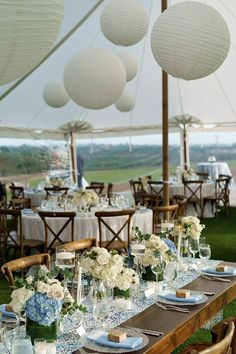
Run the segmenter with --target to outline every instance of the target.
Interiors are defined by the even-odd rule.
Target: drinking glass
[[[174,261],[166,265],[164,272],[164,278],[166,282],[165,287],[167,289],[173,289],[173,285],[172,283],[177,276],[177,263]]]
[[[136,241],[132,241],[134,242],[131,242],[131,255],[133,255],[135,257],[136,269],[138,275],[141,279],[141,273],[139,257],[143,255],[144,255],[145,251],[145,244],[141,242]]]
[[[193,256],[194,259],[196,255],[199,251],[199,240],[193,239],[190,240],[189,249],[190,252]]]
[[[111,293],[109,292],[109,288],[106,287],[103,282],[99,282],[94,286],[93,293],[93,313],[96,320],[101,328],[105,328],[106,326],[106,321],[108,318],[110,314],[111,308]]]
[[[70,249],[64,249],[63,246],[60,246],[56,248],[56,266],[63,270],[64,271],[67,269],[71,269],[75,267],[75,251],[74,249],[68,250]],[[67,280],[68,280],[66,275],[64,272],[64,288],[66,291],[67,287]]]
[[[36,338],[34,341],[34,354],[46,354],[46,340],[43,338]]]
[[[164,271],[165,265],[163,258],[164,257],[160,254],[155,254],[155,262],[152,266],[151,264],[151,269],[154,274],[155,274],[156,278],[156,282],[158,282],[158,278],[159,274],[160,274]]]
[[[208,259],[210,259],[211,255],[211,249],[209,244],[200,244],[199,249],[199,257],[203,260],[203,264],[207,265],[206,264]]]
[[[26,335],[19,335],[14,338],[12,346],[12,354],[33,354],[33,350],[30,336]]]
[[[4,320],[2,320],[1,325],[1,339],[3,344],[5,348],[6,349],[10,352],[12,348],[12,344],[14,339],[19,333],[19,321],[18,316],[16,319]]]

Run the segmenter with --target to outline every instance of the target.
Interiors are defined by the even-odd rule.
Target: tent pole
[[[163,174],[163,205],[168,207],[169,203],[169,186],[168,182],[169,178],[168,152],[168,75],[163,69],[162,71],[162,134],[163,156],[163,160],[162,164]],[[167,8],[167,0],[162,0],[162,12],[164,12]],[[167,212],[164,216],[165,220],[169,217]]]
[[[70,133],[70,157],[71,171],[72,181],[77,184],[77,167],[76,150],[76,141],[75,134],[71,132]]]
[[[184,126],[183,131],[183,145],[184,161],[184,170],[188,170],[187,152],[187,130],[186,126]]]

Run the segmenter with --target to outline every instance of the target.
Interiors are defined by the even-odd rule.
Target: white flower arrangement
[[[54,178],[50,178],[50,184],[55,187],[60,187],[64,186],[64,179],[57,177],[52,177]]]
[[[188,170],[185,170],[182,172],[182,176],[184,180],[188,180],[192,178],[192,177],[196,175],[193,169],[189,168]]]
[[[123,257],[118,254],[115,250],[108,251],[107,249],[98,247],[93,247],[92,249],[83,253],[80,262],[84,273],[91,276],[96,279],[103,281],[108,287],[113,288],[117,287],[117,288],[122,290],[126,290],[133,284],[137,284],[138,280],[137,274],[134,270],[125,268],[124,267]]]
[[[209,163],[213,163],[216,162],[216,157],[213,155],[212,155],[208,157],[208,161]]]
[[[91,190],[82,190],[75,192],[73,196],[73,202],[78,205],[89,205],[87,206],[95,205],[99,203],[99,198],[95,191]]]
[[[36,272],[35,276],[29,276],[25,279],[17,277],[16,282],[20,287],[12,292],[10,306],[14,312],[19,314],[25,311],[28,318],[33,321],[41,325],[50,326],[54,321],[58,319],[61,314],[65,314],[69,312],[73,312],[78,309],[84,310],[83,306],[78,305],[67,290],[61,285],[60,281],[54,278],[55,274],[50,272],[49,271],[46,266],[40,266]]]
[[[188,216],[180,218],[174,222],[173,234],[177,236],[182,236],[180,237],[187,239],[185,238],[199,239],[201,235],[202,230],[205,228],[205,225],[201,224],[199,219],[197,217],[192,216]]]

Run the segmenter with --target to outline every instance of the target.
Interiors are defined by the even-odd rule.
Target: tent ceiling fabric
[[[107,48],[115,52],[120,52],[121,48],[109,42],[102,33],[100,27],[100,14],[111,0],[104,0],[91,16],[40,66],[33,72],[12,91],[0,101],[0,137],[40,138],[61,139],[65,138],[65,132],[61,131],[60,127],[72,121],[86,121],[90,126],[88,130],[84,129],[77,134],[80,138],[112,136],[139,135],[161,132],[162,110],[161,77],[161,69],[155,61],[152,55],[150,41],[150,36],[153,24],[160,14],[161,0],[136,0],[144,5],[150,17],[149,32],[142,41],[135,45],[122,49],[131,55],[137,60],[139,69],[135,78],[126,84],[126,89],[135,97],[135,105],[132,112],[119,112],[114,105],[100,110],[87,110],[70,101],[62,108],[51,108],[44,102],[43,95],[44,87],[50,82],[63,80],[64,68],[71,57],[76,53],[89,47],[100,48]],[[236,92],[235,88],[236,76],[235,64],[236,60],[236,0],[198,0],[212,6],[221,13],[228,25],[231,37],[231,46],[229,54],[222,66],[213,74],[205,78],[193,81],[186,81],[169,77],[169,117],[180,116],[184,114],[198,118],[204,123],[200,129],[204,130],[208,127],[217,131],[229,131],[236,130]],[[65,36],[86,14],[98,1],[90,0],[83,1],[71,0],[65,2],[65,16],[57,42]],[[0,86],[0,96],[4,93],[13,83]],[[177,4],[180,0],[170,0],[170,5]],[[180,129],[173,127],[174,132]]]

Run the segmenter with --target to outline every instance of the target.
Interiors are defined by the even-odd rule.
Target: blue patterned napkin
[[[210,274],[225,275],[236,275],[236,268],[230,267],[232,268],[230,268],[226,271],[220,272],[222,271],[216,271],[216,269],[214,268],[209,268],[202,270],[205,272]]]
[[[166,293],[168,294],[158,295],[161,297],[166,299],[167,300],[179,302],[190,303],[195,303],[199,302],[202,298],[202,295],[200,294],[192,294],[190,297],[184,298],[177,297],[176,294],[172,293]]]

